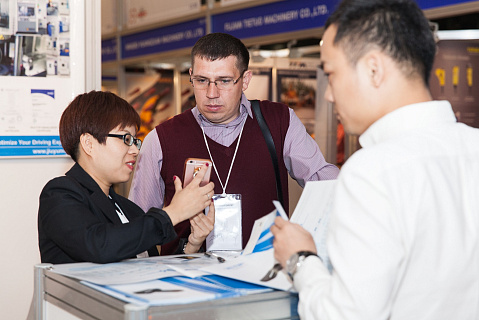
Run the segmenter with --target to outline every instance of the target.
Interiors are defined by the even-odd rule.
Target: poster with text
[[[58,130],[59,120],[64,109],[72,99],[73,92],[83,81],[79,75],[76,79],[77,84],[73,84],[71,76],[70,59],[70,1],[28,0],[0,0],[0,157],[64,156],[65,154],[60,142]],[[84,53],[79,53],[76,58],[82,57]],[[81,19],[76,20],[81,24]]]

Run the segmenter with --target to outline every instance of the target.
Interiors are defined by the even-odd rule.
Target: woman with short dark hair
[[[111,93],[93,91],[76,97],[65,110],[60,121],[60,139],[64,149],[76,163],[64,176],[56,178],[47,183],[41,194],[38,218],[39,245],[42,262],[57,263],[87,262],[106,263],[136,257],[144,257],[159,254],[156,246],[166,243],[175,238],[174,225],[186,219],[193,220],[195,240],[202,242],[213,228],[214,220],[214,207],[211,199],[214,186],[212,182],[201,188],[199,185],[206,171],[205,165],[188,186],[183,189],[179,178],[175,177],[175,195],[170,205],[162,209],[152,208],[145,214],[142,209],[129,200],[115,193],[112,185],[128,181],[134,168],[142,141],[135,137],[140,125],[140,117],[128,102]],[[208,217],[202,211],[209,206]]]

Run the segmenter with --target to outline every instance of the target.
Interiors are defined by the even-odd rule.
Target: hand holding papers
[[[241,256],[223,264],[218,264],[204,268],[202,270],[227,277],[241,280],[282,290],[292,290],[292,285],[285,273],[280,270],[280,266],[275,267],[274,251],[272,247],[273,236],[269,230],[277,216],[283,216],[286,220],[288,219],[280,205],[274,211],[256,221],[249,241]],[[297,206],[291,218],[291,222],[297,223],[312,234],[318,254],[329,269],[331,270],[326,244],[326,237],[334,189],[337,181],[316,181],[307,183]]]

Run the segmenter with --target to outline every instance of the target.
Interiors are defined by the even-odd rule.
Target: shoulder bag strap
[[[275,173],[276,178],[276,182],[277,196],[280,203],[284,207],[283,197],[282,190],[280,175],[279,171],[278,160],[272,136],[270,131],[265,121],[260,109],[259,100],[250,100],[252,108],[265,140],[271,157]]]

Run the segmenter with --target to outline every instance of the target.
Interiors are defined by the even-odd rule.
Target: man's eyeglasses
[[[139,139],[133,137],[130,133],[127,133],[123,135],[115,134],[109,134],[106,136],[110,137],[114,137],[118,138],[123,139],[123,141],[126,145],[131,146],[134,144],[138,149],[138,151],[141,147],[142,141]]]
[[[224,78],[212,81],[206,78],[199,77],[191,78],[190,76],[190,83],[191,81],[193,87],[197,89],[202,90],[206,89],[211,85],[209,84],[214,83],[218,90],[228,90],[232,89],[235,84],[243,77],[244,71],[239,78],[235,80],[228,78]]]

